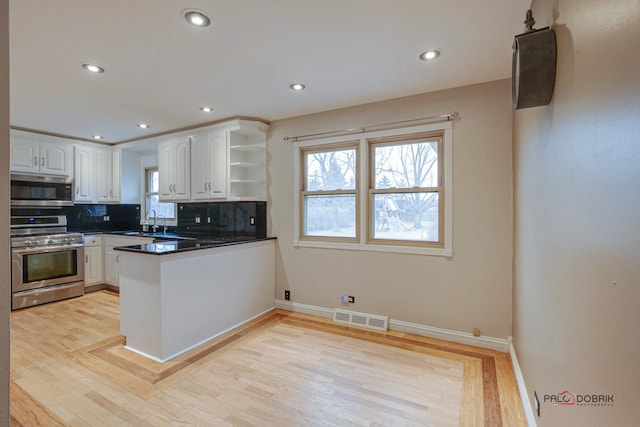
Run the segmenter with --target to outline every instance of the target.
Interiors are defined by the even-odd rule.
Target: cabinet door
[[[158,161],[159,183],[159,196],[160,200],[172,200],[173,196],[173,166],[174,163],[173,158],[173,145],[172,141],[164,141],[158,144]]]
[[[39,141],[12,136],[10,140],[10,168],[11,172],[20,172],[35,173],[39,172]]]
[[[227,194],[227,148],[226,131],[218,131],[210,136],[210,143],[211,151],[210,155],[211,169],[211,178],[209,187],[211,196],[213,198],[224,198]]]
[[[226,196],[226,150],[226,132],[223,130],[204,135],[199,135],[191,139],[191,197],[195,200],[201,200],[223,198]]]
[[[104,269],[104,280],[107,284],[118,287],[119,285],[119,255],[120,253],[114,250],[114,247],[110,246],[105,248]]]
[[[74,170],[75,168],[74,179],[75,183],[74,198],[74,202],[94,202],[94,189],[95,185],[94,181],[95,177],[94,156],[94,147],[82,146],[79,145],[75,147],[74,156]]]
[[[122,162],[122,150],[114,150],[112,153],[112,189],[111,200],[115,202],[121,202],[121,184]]]
[[[198,135],[191,138],[191,195],[194,200],[201,200],[209,198],[210,168],[211,146],[206,135]]]
[[[103,282],[102,248],[101,246],[85,246],[85,285],[99,284]]]
[[[96,193],[96,202],[108,202],[112,200],[112,152],[108,149],[96,149],[96,170],[95,168],[97,192]]]
[[[40,166],[40,173],[63,176],[68,177],[71,172],[71,148],[70,144],[59,142],[40,142],[40,158],[39,162]]]
[[[188,200],[190,197],[190,138],[180,139],[175,143],[174,154],[175,164],[174,162],[173,196],[173,200]]]

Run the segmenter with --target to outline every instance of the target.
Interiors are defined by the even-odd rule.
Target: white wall
[[[278,237],[279,252],[276,259],[276,299],[283,299],[284,289],[290,289],[292,302],[331,308],[341,306],[339,298],[342,294],[355,295],[356,303],[345,307],[352,310],[388,315],[393,319],[454,330],[469,332],[476,326],[488,337],[507,338],[511,333],[512,248],[512,117],[509,80],[494,82],[398,99],[272,122],[268,142],[271,234]],[[293,247],[293,149],[291,144],[283,142],[284,137],[441,115],[457,110],[463,118],[453,126],[453,258]]]
[[[602,1],[598,0],[534,0],[533,12],[539,28],[554,23],[558,45],[558,61],[555,93],[551,105],[516,112],[514,116],[514,136],[516,181],[515,232],[514,343],[530,397],[537,391],[539,397],[568,390],[580,394],[614,394],[614,407],[565,407],[542,403],[539,426],[637,426],[640,418],[640,52],[640,2],[633,0]]]
[[[0,259],[6,260],[0,267],[0,400],[0,426],[9,425],[9,362],[10,358],[9,345],[10,284],[9,217],[9,200],[10,196],[9,183],[9,19],[9,0],[0,0],[0,142],[0,170],[6,178],[0,180],[0,230],[4,230],[0,235]]]

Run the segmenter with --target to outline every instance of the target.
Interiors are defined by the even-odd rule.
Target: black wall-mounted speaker
[[[512,87],[513,105],[515,109],[521,109],[539,106],[548,105],[552,99],[555,83],[557,54],[555,31],[547,27],[542,29],[531,31],[515,36],[513,46],[512,79]]]

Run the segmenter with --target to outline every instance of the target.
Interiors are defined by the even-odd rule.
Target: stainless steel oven
[[[66,218],[62,216],[48,216],[46,217],[12,217],[12,236],[11,240],[12,262],[12,306],[13,310],[72,297],[84,295],[84,247],[82,233],[66,233]]]

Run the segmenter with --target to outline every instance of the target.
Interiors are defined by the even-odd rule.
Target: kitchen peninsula
[[[194,241],[160,241],[155,243],[117,248],[120,253],[120,333],[126,337],[126,348],[158,362],[164,362],[252,319],[272,309],[274,305],[274,276],[275,238],[254,238],[246,240],[198,243]]]

